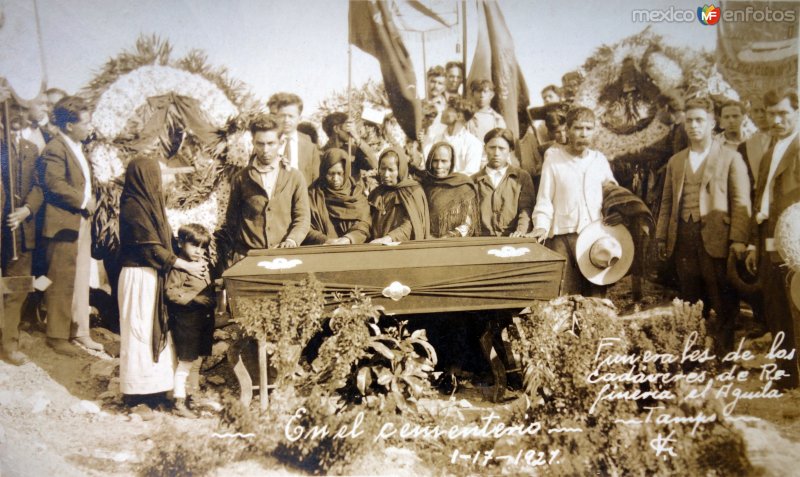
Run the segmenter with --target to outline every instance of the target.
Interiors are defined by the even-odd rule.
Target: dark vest
[[[692,171],[690,161],[687,156],[684,177],[684,181],[681,202],[680,216],[683,221],[687,222],[691,220],[695,222],[700,222],[700,212],[699,205],[701,184],[704,170],[708,161],[708,156],[696,171]]]

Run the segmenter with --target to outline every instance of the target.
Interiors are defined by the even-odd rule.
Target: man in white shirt
[[[473,100],[477,106],[477,110],[467,124],[467,128],[478,140],[483,141],[485,136],[490,130],[498,128],[505,129],[506,125],[504,118],[491,107],[491,102],[495,95],[495,89],[491,80],[475,80],[470,86],[470,90]]]
[[[466,129],[466,124],[472,117],[473,112],[471,103],[463,98],[456,96],[448,99],[448,104],[442,114],[442,123],[447,127],[440,135],[434,138],[431,145],[441,141],[449,143],[453,148],[455,153],[454,162],[454,171],[468,175],[473,175],[481,169],[481,162],[484,150],[483,143]],[[430,149],[430,145],[425,151],[426,158]]]
[[[742,133],[742,127],[744,120],[744,107],[741,102],[731,100],[721,104],[719,118],[720,126],[723,131],[718,135],[718,139],[726,146],[736,150],[744,140]]]
[[[53,282],[43,295],[48,310],[47,325],[47,344],[60,354],[73,355],[76,350],[68,342],[69,337],[89,349],[102,350],[102,346],[91,339],[89,332],[89,283],[91,256],[91,238],[90,218],[96,208],[96,201],[93,193],[91,168],[82,148],[82,142],[89,136],[91,114],[85,101],[77,97],[65,97],[54,106],[53,121],[60,133],[48,143],[41,155],[45,204],[45,212],[42,235],[46,239],[47,247],[48,276]]]
[[[436,116],[426,129],[425,134],[422,141],[423,145],[423,149],[432,145],[435,138],[442,134],[446,127],[442,122],[442,114],[447,104],[447,99],[445,95],[446,89],[446,74],[445,69],[441,66],[433,66],[428,71],[426,76],[427,80],[427,101],[434,106],[437,112]]]
[[[460,90],[463,80],[463,63],[456,61],[450,61],[445,66],[446,73],[445,82],[445,96],[448,101],[451,97],[460,96]]]
[[[757,183],[761,160],[768,149],[770,148],[772,139],[769,125],[767,121],[765,107],[763,103],[763,98],[759,97],[750,98],[748,115],[757,127],[758,129],[748,140],[738,146],[737,150],[742,156],[747,164],[752,186],[754,190]]]
[[[800,348],[800,311],[790,298],[788,274],[792,273],[774,246],[774,233],[777,220],[785,209],[800,201],[800,139],[798,135],[798,96],[796,90],[789,88],[784,90],[768,92],[764,97],[767,119],[775,143],[763,156],[758,174],[750,239],[752,244],[745,263],[752,274],[757,272],[762,288],[765,315],[768,326],[774,337],[779,333],[785,333],[782,348],[788,351],[793,348],[797,350],[791,359],[780,359],[775,362],[788,375],[777,383],[777,388],[795,388],[800,385],[798,359]]]
[[[689,142],[689,147],[672,156],[668,162],[656,232],[660,260],[674,260],[681,298],[691,302],[703,299],[708,306],[716,311],[719,321],[719,328],[715,332],[719,352],[728,352],[734,348],[734,324],[739,311],[739,296],[727,277],[727,258],[730,252],[743,257],[749,234],[748,227],[751,209],[750,188],[746,166],[740,154],[713,138],[714,121],[713,104],[710,99],[700,98],[687,101],[685,107],[685,126]]]
[[[303,103],[300,97],[291,93],[276,93],[269,100],[267,104],[280,125],[282,144],[280,154],[289,167],[299,170],[302,174],[307,184],[312,183],[319,175],[320,154],[319,149],[309,136],[298,131],[297,129],[303,109]]]
[[[596,129],[596,119],[592,110],[578,106],[567,113],[568,144],[562,147],[549,148],[545,154],[540,183],[535,207],[532,216],[534,223],[533,237],[567,258],[561,290],[562,294],[582,294],[586,296],[604,296],[606,288],[589,282],[580,272],[575,255],[575,247],[578,235],[590,223],[602,219],[603,185],[608,182],[616,184],[607,159],[601,152],[590,149]],[[615,216],[609,224],[619,223],[619,218]]]
[[[52,128],[48,127],[48,118],[47,99],[43,95],[31,100],[28,106],[27,111],[28,126],[22,129],[21,136],[35,145],[40,152],[44,150],[45,146],[51,139],[53,135],[51,132]]]

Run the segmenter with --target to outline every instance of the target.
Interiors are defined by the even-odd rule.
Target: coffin
[[[443,239],[408,242],[393,246],[364,244],[344,246],[310,246],[291,249],[274,249],[254,250],[224,273],[223,278],[233,315],[238,297],[261,296],[275,297],[285,282],[301,280],[312,273],[324,286],[327,305],[337,305],[338,295],[348,296],[350,291],[358,288],[372,298],[374,304],[384,306],[386,314],[429,313],[473,310],[525,308],[532,300],[547,300],[558,297],[565,259],[530,238],[481,237],[477,238]]]

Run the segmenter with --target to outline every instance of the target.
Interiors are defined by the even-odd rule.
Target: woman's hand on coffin
[[[296,242],[292,239],[286,239],[286,240],[282,242],[277,245],[277,248],[295,248],[298,246]]]

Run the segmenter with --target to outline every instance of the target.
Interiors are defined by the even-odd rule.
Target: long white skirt
[[[152,361],[152,330],[154,321],[157,281],[156,270],[148,267],[124,267],[121,271],[119,282],[118,299],[120,314],[121,344],[120,357],[120,385],[122,394],[149,394],[173,390],[174,372],[176,361],[171,336],[168,336],[167,345],[161,352],[157,364]]]

